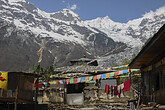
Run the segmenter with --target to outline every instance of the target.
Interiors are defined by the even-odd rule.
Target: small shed
[[[130,68],[137,68],[141,69],[142,85],[142,91],[143,97],[142,99],[143,103],[147,104],[149,102],[155,102],[161,104],[165,104],[165,65],[165,25],[163,25],[159,30],[146,44],[138,54],[129,65]]]
[[[14,103],[15,105],[15,110],[16,110],[17,106],[17,103],[30,103],[32,104],[37,103],[37,93],[34,93],[33,91],[34,85],[34,78],[39,78],[39,75],[30,73],[18,72],[0,72],[0,102],[3,103]],[[34,95],[35,97],[35,102],[33,99]]]

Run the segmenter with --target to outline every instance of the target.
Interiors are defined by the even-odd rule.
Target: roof
[[[92,60],[93,59],[85,58],[79,58],[81,59],[76,59],[71,61],[87,61],[88,62]]]
[[[107,70],[109,69],[105,70],[103,67],[99,66],[98,65],[97,60],[95,60],[89,59],[85,57],[80,59],[74,60],[71,61],[72,65],[71,66],[67,66],[56,68],[55,69],[55,73],[66,74],[74,73],[74,75],[78,76],[76,77],[81,76],[81,77],[84,76],[90,76],[91,74],[94,75],[106,73],[110,72],[114,72],[116,70]],[[82,74],[79,74],[80,73]]]
[[[97,60],[94,60],[86,58],[81,58],[79,59],[70,61],[72,65],[76,65],[74,64],[79,65],[82,63],[84,63],[85,65],[85,63],[92,66],[98,66],[98,64]]]
[[[55,69],[55,72],[60,73],[61,72],[74,73],[85,72],[89,72],[99,70],[103,70],[103,68],[99,66],[92,66],[85,64],[87,65],[78,65],[68,66],[60,67]]]
[[[32,73],[19,72],[7,72],[10,74],[15,73],[20,75],[24,75],[36,77],[41,77],[41,75]]]
[[[165,23],[154,36],[149,40],[138,54],[132,61],[129,65],[130,68],[144,68],[152,64],[153,64],[158,61],[165,57]]]

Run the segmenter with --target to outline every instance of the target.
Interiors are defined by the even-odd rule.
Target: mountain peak
[[[102,18],[104,19],[108,19],[109,20],[110,19],[109,16],[105,16],[105,17]]]
[[[59,12],[61,12],[65,14],[70,14],[74,17],[79,17],[79,15],[68,9],[63,9]]]
[[[152,18],[156,15],[164,14],[165,12],[165,5],[161,7],[155,11],[152,11],[152,10],[149,12],[144,14],[143,17],[146,18]]]
[[[106,16],[101,19],[103,19],[110,22],[115,22],[113,21],[108,17],[110,16]]]
[[[68,9],[62,9],[62,10],[55,13],[53,13],[52,12],[51,17],[55,17],[54,18],[66,21],[81,21],[81,17],[80,19],[79,15]]]
[[[9,3],[22,2],[27,2],[24,0],[5,0],[8,1]]]

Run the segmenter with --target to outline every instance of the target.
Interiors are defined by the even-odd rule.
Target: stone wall
[[[60,88],[50,88],[43,91],[43,103],[63,103],[64,101],[64,89]]]
[[[84,103],[96,103],[101,101],[104,100],[119,99],[118,95],[112,96],[111,97],[111,93],[107,94],[106,95],[105,89],[103,89],[96,87],[85,87],[84,90]],[[125,92],[122,90],[121,95],[120,93],[120,98],[125,98],[129,99],[133,98],[133,92],[132,90]]]

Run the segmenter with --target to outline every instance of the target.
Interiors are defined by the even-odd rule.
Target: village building
[[[19,110],[17,106],[17,104],[23,104],[22,107],[23,109],[23,107],[27,108],[29,106],[29,109],[35,109],[37,110],[37,87],[34,93],[34,90],[33,92],[34,86],[34,78],[39,78],[40,76],[36,74],[20,72],[0,72],[0,110],[6,110],[11,108],[11,106],[13,110]],[[31,106],[28,105],[27,107],[26,104],[31,104]]]
[[[130,68],[137,68],[141,69],[141,73],[142,83],[141,82],[142,88],[142,100],[143,104],[149,104],[149,102],[154,102],[160,104],[165,104],[165,25],[163,25],[155,35],[150,39],[149,40],[138,54],[129,65]]]
[[[85,100],[91,99],[92,98],[93,100],[97,100],[99,96],[98,95],[98,90],[103,91],[104,94],[105,92],[105,85],[107,84],[115,86],[117,85],[116,79],[106,79],[102,80],[98,80],[94,81],[77,83],[67,84],[58,84],[60,85],[54,84],[50,85],[50,87],[49,92],[46,92],[50,94],[49,96],[55,98],[48,98],[48,95],[47,96],[45,92],[44,95],[43,102],[48,102],[57,103],[57,101],[62,103],[66,103],[70,105],[79,105],[84,104]],[[71,65],[69,66],[60,67],[55,69],[55,73],[63,75],[67,75],[67,77],[53,77],[52,80],[61,80],[65,79],[65,80],[69,79],[73,77],[76,78],[80,78],[88,76],[100,75],[105,73],[114,72],[114,70],[108,69],[107,70],[99,66],[97,60],[95,60],[89,59],[85,57],[80,59],[70,61]],[[54,91],[59,91],[58,93]],[[88,96],[92,95],[91,96],[91,97]],[[59,99],[61,100],[56,100]],[[100,93],[102,93],[101,91]],[[45,98],[46,96],[47,98]],[[96,94],[93,94],[94,93]]]

